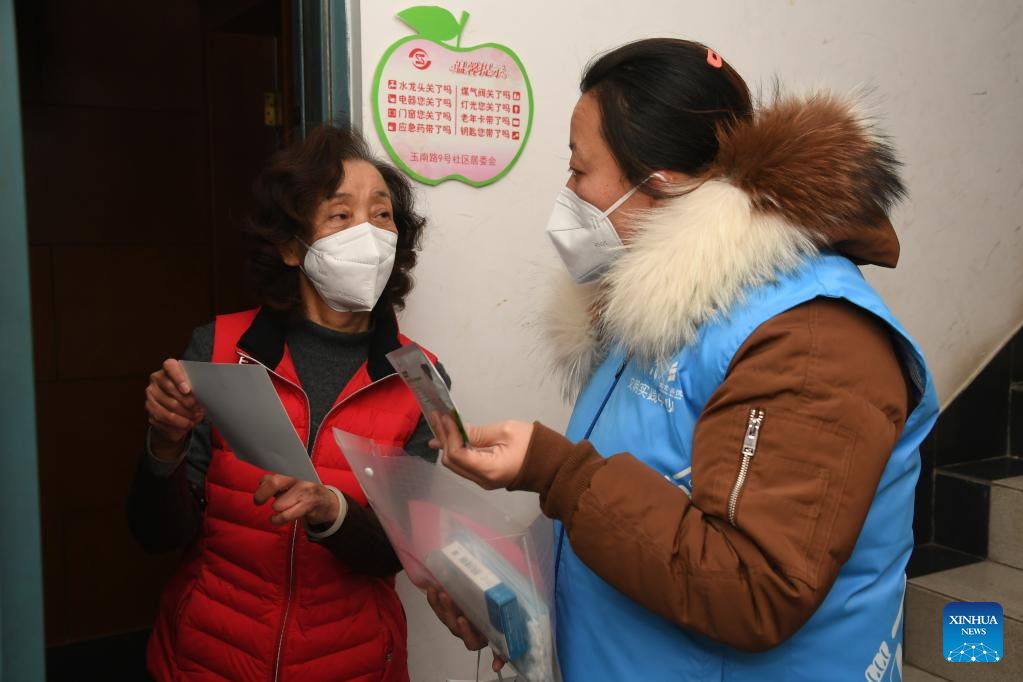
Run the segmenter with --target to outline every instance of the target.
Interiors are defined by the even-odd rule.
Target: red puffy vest
[[[148,667],[157,680],[227,680],[407,682],[406,621],[392,578],[379,578],[353,573],[327,549],[308,540],[300,522],[281,527],[270,524],[270,506],[255,507],[252,496],[264,471],[238,460],[214,428],[212,457],[205,481],[206,506],[202,529],[186,560],[163,593],[160,612],[148,647]],[[333,438],[333,426],[382,442],[403,446],[414,432],[421,414],[413,396],[382,355],[410,341],[399,335],[393,317],[377,317],[369,358],[344,389],[318,429],[311,457],[322,481],[338,488],[365,506],[365,496]],[[264,365],[299,436],[307,442],[309,431],[309,407],[286,346],[280,316],[265,309],[217,317],[213,362],[257,362]]]

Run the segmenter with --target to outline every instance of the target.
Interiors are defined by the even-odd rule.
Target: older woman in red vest
[[[411,272],[425,220],[414,212],[412,189],[402,174],[372,158],[356,133],[323,126],[273,158],[256,183],[256,209],[250,231],[255,243],[250,265],[264,304],[259,309],[222,316],[195,331],[182,359],[234,363],[256,363],[265,367],[324,484],[319,485],[270,474],[237,459],[196,402],[178,360],[169,359],[151,377],[145,400],[151,428],[130,498],[129,515],[134,534],[151,551],[187,548],[182,566],[166,588],[148,650],[148,670],[158,679],[407,681],[405,619],[392,579],[401,566],[330,431],[337,427],[429,457],[429,431],[410,392],[393,371],[384,354],[410,342],[398,332],[395,314],[412,288]]]

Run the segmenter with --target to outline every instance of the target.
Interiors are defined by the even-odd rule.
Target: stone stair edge
[[[907,580],[907,590],[912,587],[949,601],[979,601],[983,599],[968,599],[962,596],[964,592],[958,584],[952,589],[932,585],[934,581],[942,579],[934,577],[956,572],[967,573],[977,570],[981,564],[987,564],[1004,574],[1005,578],[1011,580],[1017,585],[1023,585],[1023,569],[1003,563],[985,559],[985,561],[957,567],[938,572],[917,576]],[[1017,603],[1018,599],[1006,602],[1004,598],[1000,599],[997,594],[988,594],[988,590],[983,592],[984,596],[989,597],[988,601],[995,601],[1002,605],[1005,619],[1010,619],[1023,624],[1023,602]]]

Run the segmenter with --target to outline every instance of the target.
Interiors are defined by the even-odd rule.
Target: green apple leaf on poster
[[[451,12],[438,6],[419,6],[409,8],[398,13],[398,18],[408,25],[422,37],[439,42],[447,41],[459,35],[463,27],[459,23]],[[468,18],[467,14],[463,13],[463,21]]]
[[[417,33],[394,42],[383,54],[375,72],[372,95],[375,124],[381,142],[396,165],[415,180],[432,186],[453,179],[479,188],[497,181],[509,172],[522,153],[531,130],[533,115],[532,87],[520,58],[507,46],[491,42],[465,47],[461,46],[469,14],[463,11],[459,22],[449,10],[436,6],[415,6],[399,12],[396,17]]]

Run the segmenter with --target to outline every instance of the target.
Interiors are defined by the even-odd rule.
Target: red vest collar
[[[285,342],[287,326],[292,313],[287,311],[277,311],[265,306],[260,308],[253,321],[238,341],[238,348],[266,367],[277,369],[285,358],[286,347]],[[374,329],[370,339],[366,366],[371,383],[395,373],[385,355],[401,347],[398,334],[398,326],[395,313],[390,307],[378,304],[372,313]]]

